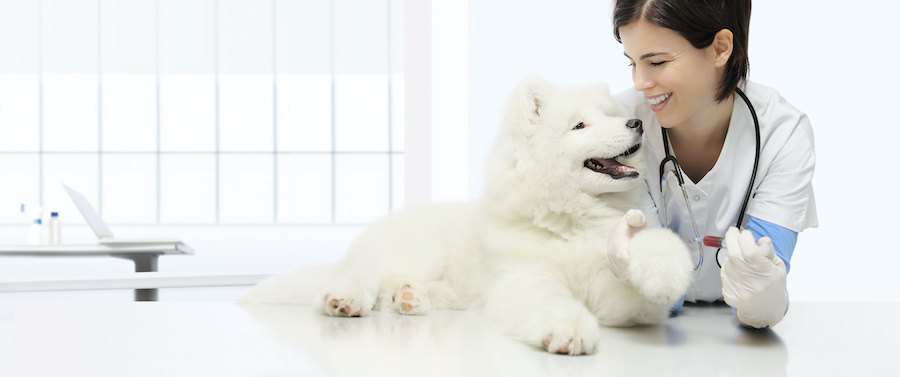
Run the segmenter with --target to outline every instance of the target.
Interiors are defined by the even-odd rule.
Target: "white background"
[[[894,195],[898,188],[892,152],[896,153],[900,134],[896,117],[898,87],[896,49],[898,35],[895,18],[900,8],[895,3],[866,0],[851,2],[827,2],[801,0],[785,2],[754,1],[750,32],[750,79],[778,90],[792,104],[808,114],[814,128],[817,156],[814,184],[820,227],[801,233],[793,258],[788,284],[792,300],[859,301],[900,301],[900,248],[895,241],[898,206]],[[481,169],[508,94],[522,76],[535,72],[561,85],[601,81],[609,83],[614,93],[631,87],[630,72],[620,46],[612,36],[611,2],[568,0],[550,2],[533,0],[503,1],[472,1],[470,5],[471,77],[471,192],[480,192],[483,181]]]

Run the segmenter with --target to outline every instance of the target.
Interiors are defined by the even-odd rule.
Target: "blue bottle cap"
[[[51,212],[51,217],[58,217],[58,212]]]
[[[34,225],[35,224],[40,225],[42,224],[42,220],[39,218],[37,218],[33,220]]]

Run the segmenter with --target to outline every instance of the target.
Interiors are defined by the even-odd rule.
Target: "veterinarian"
[[[649,194],[647,213],[648,226],[660,225],[672,229],[687,243],[696,264],[695,281],[684,298],[689,302],[714,302],[723,300],[734,309],[738,320],[747,327],[764,328],[777,324],[786,314],[789,301],[785,283],[799,231],[818,225],[812,182],[815,164],[814,139],[809,119],[772,89],[748,80],[748,47],[751,0],[616,0],[613,13],[614,33],[631,65],[634,88],[618,96],[632,115],[641,120],[645,131],[646,181]],[[701,246],[698,237],[725,235],[723,248]],[[677,314],[685,300],[672,310]]]

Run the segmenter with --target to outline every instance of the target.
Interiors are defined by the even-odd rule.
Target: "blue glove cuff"
[[[790,260],[797,242],[798,233],[784,227],[747,215],[746,229],[750,231],[757,240],[764,236],[769,237],[772,241],[776,254],[785,263],[786,272],[790,272]]]

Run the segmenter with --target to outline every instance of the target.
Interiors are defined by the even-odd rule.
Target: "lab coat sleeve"
[[[812,128],[805,114],[797,113],[785,115],[775,121],[773,132],[766,140],[760,157],[761,161],[771,161],[766,170],[758,173],[759,182],[752,199],[747,214],[757,218],[786,228],[797,233],[809,227],[818,226],[812,184],[816,160]]]

